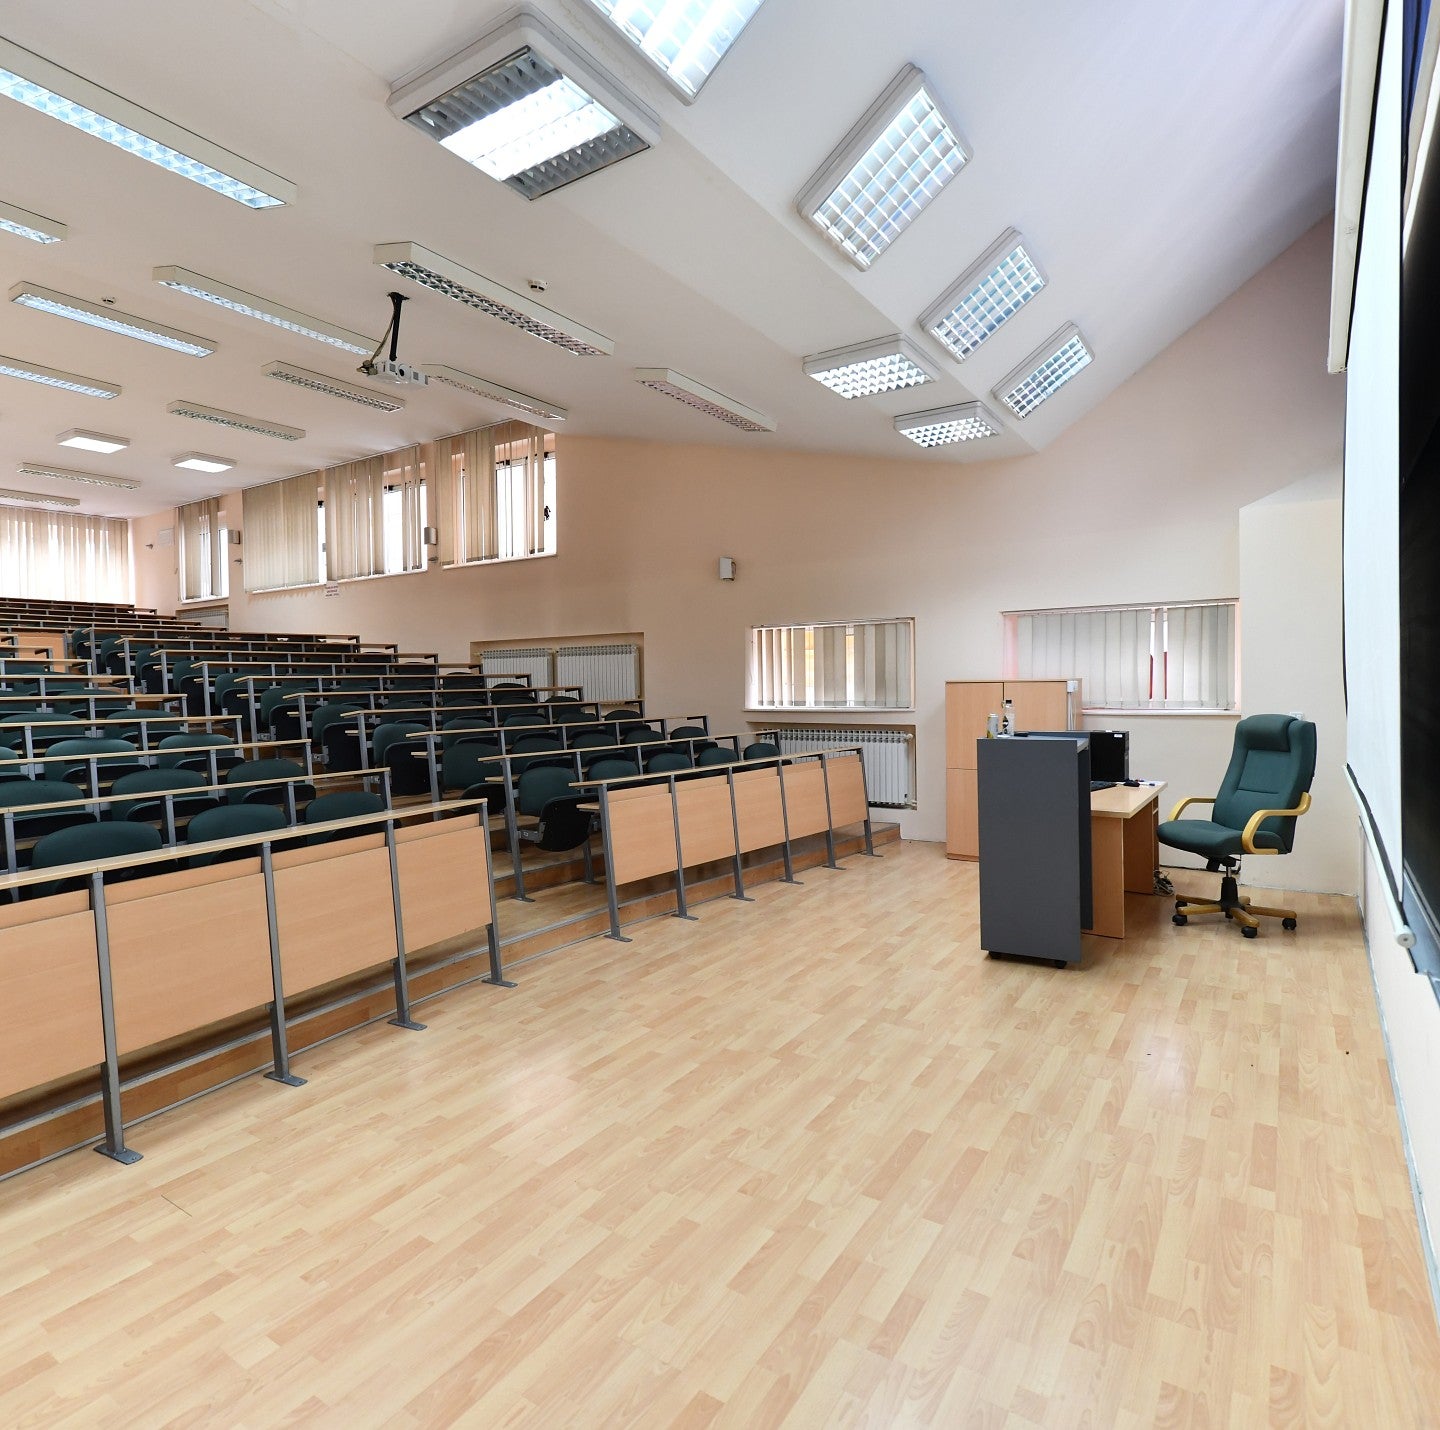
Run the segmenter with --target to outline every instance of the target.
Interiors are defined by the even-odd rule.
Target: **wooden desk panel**
[[[104,1056],[94,924],[86,894],[61,895],[0,908],[0,984],[9,1013],[0,1028],[0,1098],[100,1064]]]
[[[676,860],[672,813],[668,786],[664,784],[627,786],[608,793],[609,855],[613,863],[615,883],[621,884],[674,871]]]
[[[825,763],[828,774],[832,821],[835,828],[862,823],[870,817],[865,797],[863,770],[860,755],[829,758]]]
[[[489,835],[476,818],[419,823],[395,827],[406,953],[488,927],[490,922],[489,877]]]
[[[748,852],[781,844],[785,838],[785,826],[780,795],[779,776],[775,768],[738,771],[734,777],[736,808],[742,851]]]
[[[713,861],[734,858],[735,840],[728,781],[716,777],[677,783],[676,804],[678,809],[683,860],[686,867]]]
[[[823,771],[818,760],[784,766],[784,784],[787,816],[792,840],[800,837],[825,831],[828,824]]]
[[[1125,893],[1154,894],[1153,874],[1158,865],[1158,802],[1166,784],[1159,783],[1131,788],[1123,785],[1091,793],[1091,811],[1093,924],[1086,932],[1113,938],[1125,937]]]

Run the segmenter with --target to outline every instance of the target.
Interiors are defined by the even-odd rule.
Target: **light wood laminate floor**
[[[632,945],[595,941],[525,965],[516,991],[475,986],[422,1006],[423,1034],[377,1024],[302,1056],[298,1091],[253,1078],[133,1129],[143,1162],[126,1169],[81,1151],[0,1186],[0,1419],[5,1425],[630,1426],[1406,1427],[1440,1424],[1440,1353],[1367,968],[1351,901],[1298,896],[1301,931],[1246,940],[1225,923],[1172,928],[1163,900],[1134,899],[1127,941],[1089,940],[1082,972],[988,961],[978,950],[975,867],[948,862],[934,845],[890,845],[885,855],[701,907],[696,924],[663,918],[635,928]]]

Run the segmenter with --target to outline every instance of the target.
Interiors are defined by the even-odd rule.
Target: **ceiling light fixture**
[[[543,420],[558,422],[568,419],[568,410],[557,405],[442,364],[423,364],[423,370],[433,381],[445,384],[474,395],[490,399],[525,412]]]
[[[908,64],[832,153],[796,201],[801,214],[862,269],[868,268],[957,174],[971,156],[963,140],[926,85],[924,73]]]
[[[979,402],[969,402],[948,407],[898,416],[894,420],[894,429],[922,447],[931,448],[943,445],[998,436],[1003,429],[998,419]]]
[[[304,430],[269,421],[181,400],[169,404],[166,409],[169,414],[205,421],[226,427],[289,441],[303,439],[306,434]]]
[[[0,488],[0,499],[9,501],[47,506],[75,507],[79,505],[81,499],[8,488]]]
[[[635,379],[643,386],[664,394],[730,425],[749,432],[774,432],[776,424],[773,419],[687,376],[666,368],[636,368],[634,372]]]
[[[72,428],[57,435],[57,444],[97,453],[111,454],[129,448],[130,439],[77,428]]]
[[[405,400],[371,390],[351,383],[300,367],[277,361],[262,368],[262,375],[300,387],[351,401],[382,412],[393,412],[405,410]]]
[[[659,118],[536,13],[522,9],[511,12],[471,47],[392,90],[390,110],[472,165],[532,200],[648,148],[659,141]]]
[[[176,457],[171,461],[174,467],[214,474],[233,469],[237,463],[227,459],[198,452],[188,452]]]
[[[376,345],[373,340],[258,296],[172,264],[155,268],[152,273],[153,280],[174,290],[343,350],[368,357]]]
[[[40,243],[47,244],[65,240],[68,235],[68,229],[66,225],[30,212],[19,207],[0,202],[0,230]]]
[[[142,484],[132,480],[76,471],[46,464],[22,462],[17,467],[17,472],[23,476],[46,478],[84,484],[130,490],[138,489]]]
[[[685,102],[691,103],[759,7],[763,0],[692,0],[679,6],[658,0],[590,0],[662,73]]]
[[[105,399],[111,399],[121,394],[122,389],[118,386],[64,371],[50,368],[7,357],[0,357],[0,375],[10,376],[77,393]]]
[[[865,397],[920,385],[937,379],[938,374],[925,360],[916,347],[901,335],[896,334],[889,337],[815,355],[804,359],[803,371],[844,398]]]
[[[255,210],[293,202],[297,191],[288,181],[175,124],[8,41],[0,40],[0,94]]]
[[[615,349],[613,340],[411,241],[377,245],[373,261],[402,276],[578,355],[611,355]]]
[[[919,318],[922,326],[941,342],[957,360],[964,360],[1045,287],[1047,280],[1019,233],[1010,228]]]
[[[35,310],[71,319],[101,330],[133,338],[191,356],[204,357],[215,351],[216,345],[210,340],[150,322],[102,305],[94,304],[36,285],[22,282],[9,289],[9,301]]]
[[[995,387],[994,395],[1019,418],[1026,417],[1092,362],[1093,354],[1075,324],[1066,324]]]

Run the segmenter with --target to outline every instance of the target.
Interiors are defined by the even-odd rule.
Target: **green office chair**
[[[1286,715],[1268,714],[1247,717],[1237,723],[1231,760],[1216,797],[1185,797],[1157,831],[1160,843],[1204,857],[1208,871],[1223,873],[1218,901],[1177,900],[1173,923],[1184,926],[1192,915],[1220,913],[1240,925],[1245,938],[1258,937],[1259,916],[1279,917],[1285,930],[1298,926],[1294,910],[1256,906],[1237,892],[1241,855],[1283,855],[1291,852],[1296,818],[1308,811],[1316,757],[1315,724]],[[1179,819],[1181,812],[1192,803],[1213,804],[1211,820]]]

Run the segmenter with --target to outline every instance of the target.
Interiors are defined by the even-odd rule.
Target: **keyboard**
[[[1091,780],[1090,787],[1092,793],[1098,791],[1104,790],[1115,787],[1116,782],[1112,781],[1098,780]]]

